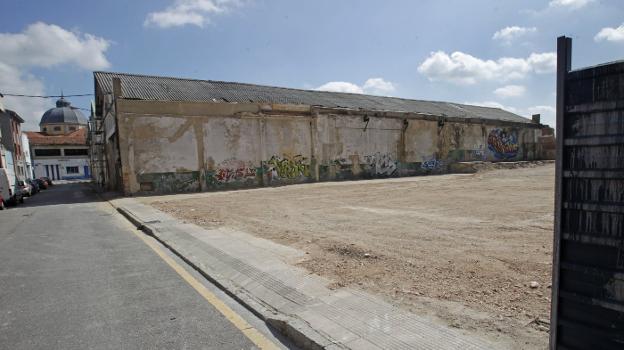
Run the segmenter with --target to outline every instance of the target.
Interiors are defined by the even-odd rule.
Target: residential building
[[[2,137],[2,128],[0,128],[0,168],[5,168],[7,163],[6,156],[6,151],[3,144]]]
[[[48,177],[53,180],[64,179],[88,179],[91,175],[89,163],[89,156],[87,142],[87,120],[80,110],[71,106],[70,102],[61,97],[56,103],[56,107],[45,112],[40,120],[40,132],[26,132],[30,144],[34,177]]]
[[[34,175],[32,165],[32,160],[30,150],[30,145],[28,137],[26,133],[27,132],[23,132],[21,136],[22,137],[22,141],[24,160],[24,165],[25,177],[28,181],[34,178]]]
[[[2,127],[0,127],[0,168],[5,168],[7,163],[6,156],[6,150],[5,150],[2,138]],[[0,96],[0,113],[4,113],[5,111],[4,104],[3,106],[2,99],[3,95],[1,93]]]
[[[94,173],[96,182],[108,189],[120,190],[127,194],[201,191],[289,184],[307,182],[449,173],[455,163],[470,161],[508,161],[544,159],[542,141],[544,135],[552,135],[552,128],[502,109],[451,103],[345,93],[304,90],[239,83],[103,72],[95,72],[95,111],[92,122],[91,152],[102,156],[101,171]]]
[[[5,108],[4,111],[0,111],[0,128],[2,133],[2,137],[1,141],[5,151],[5,162],[14,164],[12,170],[17,180],[24,180],[26,179],[24,152],[22,140],[21,124],[25,121],[15,112]]]

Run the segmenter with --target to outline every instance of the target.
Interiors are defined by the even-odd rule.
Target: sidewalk
[[[197,269],[206,277],[238,300],[264,320],[282,332],[300,346],[312,349],[486,349],[501,348],[500,344],[494,344],[465,331],[440,325],[436,321],[400,310],[372,295],[349,288],[329,289],[330,281],[312,274],[288,263],[301,257],[305,253],[238,231],[217,229],[207,230],[194,225],[183,223],[160,211],[131,198],[111,199],[112,204],[127,218],[148,234],[152,235]]]

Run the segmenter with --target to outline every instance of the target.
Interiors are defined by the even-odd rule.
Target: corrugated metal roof
[[[296,89],[230,82],[176,78],[172,77],[151,76],[108,72],[94,72],[95,83],[103,93],[112,93],[112,77],[120,77],[122,88],[122,97],[131,99],[173,101],[197,101],[220,102],[300,104],[333,108],[340,107],[344,108],[400,112],[424,113],[451,117],[478,118],[525,123],[531,123],[531,120],[501,109],[445,102],[427,101],[359,94]]]

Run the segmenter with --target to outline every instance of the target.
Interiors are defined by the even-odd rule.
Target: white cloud
[[[551,0],[549,3],[549,7],[556,8],[565,8],[575,10],[584,7],[590,3],[594,2],[594,0]]]
[[[233,7],[239,5],[240,0],[175,0],[171,6],[169,6],[162,11],[152,12],[148,14],[144,22],[144,26],[149,26],[154,25],[163,28],[167,28],[188,25],[195,25],[201,27],[210,22],[209,15],[215,15],[224,13],[228,11]]]
[[[535,106],[527,108],[527,112],[532,115],[533,114],[552,115],[553,117],[556,113],[556,108],[552,106],[542,105],[537,105],[539,106]]]
[[[0,33],[0,92],[7,94],[45,95],[45,87],[44,82],[30,72],[30,68],[49,68],[64,64],[72,64],[80,68],[89,70],[106,68],[110,66],[105,54],[110,45],[109,41],[93,35],[66,30],[56,25],[37,22],[30,25],[21,33]],[[52,106],[49,100],[34,98],[29,98],[6,96],[3,100],[4,106],[18,113],[27,122],[22,126],[28,130],[37,130],[39,120],[43,112]]]
[[[71,63],[85,69],[93,70],[107,68],[110,64],[104,55],[111,43],[102,38],[89,34],[84,34],[66,30],[56,25],[37,22],[30,25],[21,33],[0,33],[0,62],[15,66],[26,66],[49,67],[61,64]]]
[[[355,93],[360,94],[387,95],[395,90],[395,85],[391,82],[387,81],[382,78],[370,78],[361,86],[350,82],[336,81],[326,83],[316,88],[316,90],[325,91],[338,92]]]
[[[442,51],[431,52],[429,57],[418,67],[418,71],[425,76],[431,81],[445,81],[458,84],[473,84],[483,81],[504,81],[515,80],[524,78],[531,73],[536,73],[541,74],[554,72],[556,68],[556,53],[532,53],[528,58],[514,58],[504,57],[497,60],[485,60],[460,52],[455,52],[450,55]]]
[[[484,101],[482,102],[465,102],[465,104],[470,105],[480,106],[493,108],[497,108],[505,110],[514,113],[518,114],[519,110],[516,108],[511,106],[507,106],[495,101]]]
[[[43,82],[30,74],[21,72],[19,69],[0,62],[0,92],[16,94],[44,95],[45,91]],[[45,99],[33,98],[25,98],[9,96],[5,96],[2,100],[5,108],[16,111],[26,122],[21,126],[25,130],[38,130],[39,117],[50,107]]]
[[[502,87],[495,90],[494,89],[494,94],[499,97],[502,98],[518,97],[523,96],[526,90],[525,86],[519,85],[507,85]]]
[[[348,82],[336,81],[332,81],[334,82],[329,82],[319,86],[316,90],[333,92],[337,92],[356,93],[360,94],[364,93],[363,89],[359,86],[355,84]]]
[[[601,30],[593,39],[597,42],[607,40],[605,41],[620,42],[624,42],[624,23],[616,28],[606,27]]]
[[[392,82],[386,81],[382,78],[370,78],[365,82],[362,89],[368,93],[382,94],[386,94],[395,91],[395,87]]]
[[[556,53],[552,52],[553,53],[533,53],[528,57],[527,62],[530,66],[532,70],[539,74],[543,74],[552,73],[556,71]]]
[[[495,40],[499,40],[508,43],[518,38],[531,33],[535,33],[538,29],[534,27],[526,27],[512,26],[510,27],[506,27],[494,33],[492,38]]]

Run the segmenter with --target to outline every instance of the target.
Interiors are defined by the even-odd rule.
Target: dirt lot
[[[307,251],[308,258],[296,263],[315,273],[333,279],[333,287],[349,286],[363,289],[382,295],[395,304],[413,311],[436,316],[451,326],[477,331],[509,342],[517,349],[546,348],[548,333],[553,216],[554,165],[548,164],[508,170],[486,170],[472,175],[451,175],[334,183],[321,183],[261,189],[142,199],[160,209],[185,220],[207,227],[231,227]]]

